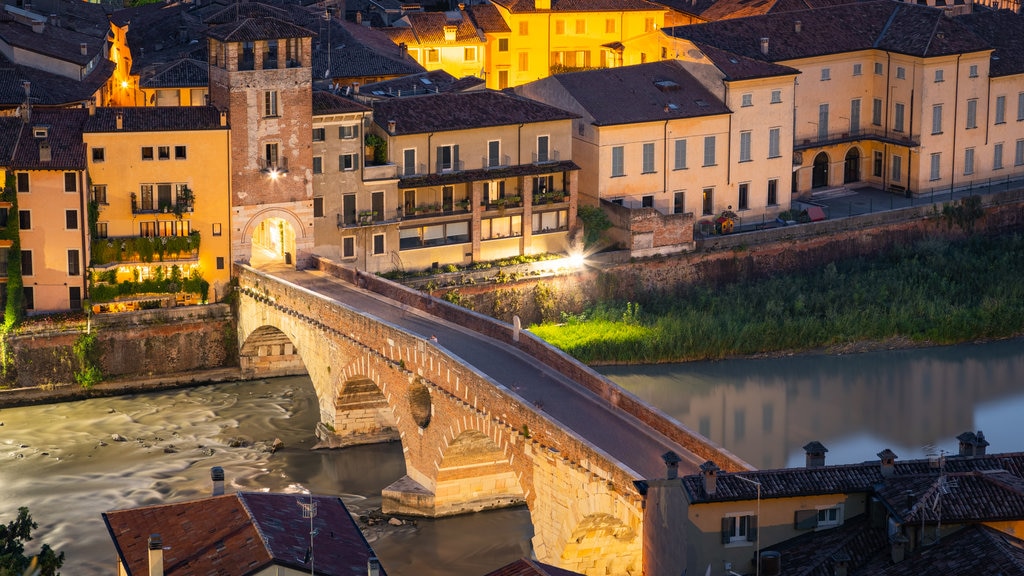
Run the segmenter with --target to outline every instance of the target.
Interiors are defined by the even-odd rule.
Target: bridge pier
[[[340,448],[359,445],[382,443],[396,441],[400,439],[393,413],[386,399],[381,393],[375,382],[367,378],[358,378],[344,383],[335,402],[334,426],[321,422],[317,425],[316,434],[320,441],[315,448]]]

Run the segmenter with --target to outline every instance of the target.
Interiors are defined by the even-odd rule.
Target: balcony
[[[508,155],[502,155],[495,157],[481,157],[481,166],[486,170],[491,170],[505,168],[511,165],[511,157]]]
[[[532,204],[534,205],[562,203],[567,201],[569,197],[569,193],[565,191],[555,190],[542,192],[535,192],[532,196]]]
[[[485,201],[485,209],[489,211],[494,210],[503,211],[507,208],[519,208],[523,206],[523,200],[521,196],[506,196],[503,197]]]
[[[363,168],[363,179],[366,181],[393,179],[398,177],[398,165],[394,164],[371,165],[371,164],[366,163]]]
[[[144,236],[93,238],[91,245],[91,264],[100,267],[110,264],[164,262],[176,262],[197,260],[200,246],[200,233],[195,231],[186,236],[168,236],[156,237]]]
[[[803,136],[795,136],[793,149],[796,151],[862,140],[871,140],[910,147],[920,147],[920,141],[907,133],[891,131],[878,127],[873,127],[854,131],[849,130],[832,132],[825,135]]]
[[[436,162],[436,173],[438,174],[458,172],[465,170],[465,163],[461,160],[455,160],[453,161],[440,161]]]
[[[532,164],[540,164],[558,162],[561,160],[559,150],[549,150],[546,154],[532,153]]]

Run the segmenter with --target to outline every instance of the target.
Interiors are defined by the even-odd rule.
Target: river
[[[209,468],[223,466],[229,490],[309,491],[340,496],[357,516],[380,507],[380,490],[404,474],[401,447],[398,443],[327,451],[311,451],[317,408],[310,379],[303,377],[212,385],[158,393],[0,410],[0,523],[12,520],[19,506],[28,506],[40,527],[28,551],[45,542],[68,555],[63,574],[85,576],[114,574],[115,552],[100,515],[103,511],[200,497],[210,492]],[[1024,339],[986,344],[837,356],[810,356],[600,369],[622,386],[758,467],[803,466],[803,445],[815,439],[828,447],[827,464],[869,461],[883,448],[891,448],[902,458],[918,458],[935,451],[957,452],[956,436],[965,431],[983,429],[994,453],[1024,450],[1017,420],[1024,414]],[[529,553],[532,530],[528,511],[522,508],[370,529],[366,534],[390,576],[478,576]],[[277,437],[285,446],[273,454],[265,449]]]
[[[982,429],[992,452],[1024,451],[1024,435],[1020,434],[1019,420],[1024,411],[1024,338],[987,343],[842,355],[799,355],[782,358],[636,366],[602,367],[600,371],[627,390],[759,468],[805,466],[804,444],[817,440],[827,447],[826,464],[856,463],[876,459],[879,451],[889,447],[903,460],[959,451],[958,434]]]
[[[100,514],[105,511],[207,496],[211,490],[210,467],[220,466],[225,470],[226,490],[309,492],[341,496],[352,513],[359,515],[381,507],[380,490],[404,474],[402,451],[398,443],[333,450],[309,450],[316,442],[313,432],[319,411],[310,379],[300,377],[222,384],[147,394],[0,410],[0,523],[12,521],[19,506],[28,506],[39,528],[26,550],[35,552],[42,541],[67,554],[63,574],[79,576],[108,576],[116,573],[116,553]],[[478,576],[530,553],[532,530],[528,510],[521,508],[436,520],[418,520],[415,525],[370,527],[366,534],[389,576],[436,575]],[[285,446],[273,453],[266,449],[277,437]],[[114,441],[115,433],[126,440]]]

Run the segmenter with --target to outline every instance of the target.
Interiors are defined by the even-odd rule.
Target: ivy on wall
[[[20,225],[16,187],[14,174],[8,171],[0,199],[11,204],[8,214],[8,220],[6,228],[0,230],[0,238],[12,241],[8,253],[6,306],[4,312],[3,334],[5,334],[19,323],[24,314],[23,303],[23,284],[21,272]]]

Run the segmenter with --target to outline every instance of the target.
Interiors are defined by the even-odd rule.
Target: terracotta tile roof
[[[853,493],[874,491],[887,496],[895,512],[900,513],[908,508],[905,497],[907,489],[919,494],[938,478],[938,471],[928,459],[895,462],[893,475],[886,477],[882,475],[880,462],[874,461],[846,465],[752,471],[739,473],[718,473],[715,494],[709,497],[705,492],[702,474],[684,476],[681,481],[691,503],[699,503],[756,499],[757,487],[736,477],[740,476],[761,483],[761,498],[785,498],[804,495]],[[945,459],[944,470],[946,474],[960,474],[991,471],[1004,471],[1018,478],[1024,478],[1024,452],[967,457],[951,456]],[[970,497],[970,493],[962,491],[963,498]]]
[[[698,16],[714,4],[717,0],[652,0],[652,2],[666,7],[675,11],[691,15]],[[766,0],[755,0],[758,1],[768,1]]]
[[[718,0],[699,14],[703,18],[712,21],[716,20],[736,18],[782,12],[811,9],[863,1],[861,0]]]
[[[277,18],[269,17],[262,17],[258,18],[244,18],[238,21],[218,25],[207,30],[207,35],[211,38],[224,42],[249,42],[270,39],[302,38],[315,36],[316,34],[305,28]]]
[[[664,7],[645,0],[551,0],[551,11],[577,12],[592,11],[609,11],[613,12],[626,11],[663,11]],[[546,12],[546,10],[536,10],[535,5],[535,0],[492,0],[496,3],[512,13]]]
[[[694,43],[725,75],[727,80],[744,80],[776,76],[799,74],[799,70],[786,66],[742,56],[702,42]]]
[[[14,21],[0,21],[0,39],[12,47],[79,65],[84,66],[95,59],[104,60],[102,54],[105,36],[96,36],[45,24],[42,33],[35,33],[30,26]],[[81,45],[86,47],[85,54],[82,53]]]
[[[524,558],[515,561],[483,576],[580,576],[579,573],[566,570],[542,563],[537,561]]]
[[[312,112],[314,116],[331,114],[364,112],[372,110],[371,108],[347,98],[342,97],[327,91],[321,90],[314,90],[312,94]]]
[[[180,107],[97,107],[93,115],[89,116],[84,126],[84,132],[90,133],[109,132],[117,132],[116,119],[119,114],[123,117],[123,132],[187,131],[229,129],[220,125],[220,112],[212,106],[182,106]]]
[[[419,44],[435,45],[466,44],[478,45],[483,41],[472,21],[460,12],[447,13],[443,12],[410,12],[401,19],[407,22]],[[456,26],[455,38],[452,43],[445,40],[445,30],[446,26]],[[457,19],[449,16],[459,15]]]
[[[457,79],[443,70],[435,70],[364,85],[360,90],[360,96],[367,98],[384,98],[470,90],[481,86],[484,81],[473,76]]]
[[[11,109],[21,105],[25,100],[25,94],[22,84],[26,80],[31,83],[31,97],[34,105],[55,106],[77,105],[84,101],[92,99],[96,92],[103,87],[114,71],[114,63],[105,59],[81,82],[70,81],[67,77],[54,74],[26,66],[15,65],[0,53],[0,107]]]
[[[942,11],[930,7],[883,0],[878,1],[834,6],[820,9],[785,12],[663,29],[665,34],[708,44],[754,59],[775,62],[846,52],[876,49],[923,57],[939,56],[986,50],[989,45],[956,21],[945,17]],[[767,56],[761,52],[760,38],[770,39]],[[801,22],[801,31],[796,31],[796,21]]]
[[[322,32],[318,39],[320,48],[313,51],[313,78],[346,78],[399,76],[423,72],[424,68],[379,30],[369,28],[351,23],[334,20],[331,24],[328,47],[328,34]]]
[[[208,25],[213,26],[240,21],[246,19],[253,19],[272,18],[286,21],[290,20],[289,12],[285,9],[264,2],[254,1],[252,2],[234,2],[207,17],[205,21]]]
[[[140,80],[140,86],[144,88],[166,88],[209,87],[209,68],[207,63],[189,58],[183,58],[161,67],[152,74]]]
[[[154,3],[119,11],[114,15],[128,25],[127,40],[132,56],[132,72],[143,76],[151,71],[155,67],[166,65],[183,58],[190,58],[204,63],[208,61],[207,46],[204,36],[207,26],[202,20],[200,10],[195,7],[194,3]]]
[[[41,109],[33,108],[27,129],[22,129],[10,161],[10,168],[17,169],[82,170],[86,169],[86,151],[82,136],[82,128],[88,111],[82,109]],[[40,150],[43,141],[50,147],[50,161],[41,160]],[[46,127],[48,135],[45,139],[35,138],[33,127]]]
[[[850,572],[851,576],[918,576],[924,574],[979,575],[1024,576],[1024,541],[984,525],[971,525],[944,537],[938,543],[909,552],[903,561],[893,565],[886,550],[874,557],[873,561],[858,569]]]
[[[990,76],[1004,76],[1024,73],[1024,16],[1009,10],[994,11],[990,10],[977,10],[973,13],[955,18],[955,20],[986,41],[995,48],[990,65]]]
[[[2,116],[0,119],[0,166],[8,166],[11,160],[23,126],[25,125],[20,118],[12,116]]]
[[[130,574],[148,574],[148,540],[151,534],[160,534],[163,546],[164,572],[167,576],[207,574],[226,576],[250,574],[274,564],[295,570],[309,571],[309,519],[303,518],[301,503],[309,502],[309,497],[303,495],[244,492],[178,503],[107,512],[103,517],[121,560]],[[367,572],[367,561],[374,554],[342,502],[338,497],[314,496],[318,511],[313,521],[318,530],[313,543],[317,574],[344,576],[364,576]]]
[[[576,118],[575,114],[552,106],[503,92],[488,90],[428,95],[382,100],[374,103],[374,119],[377,124],[386,129],[390,120],[396,122],[396,135],[471,129],[515,124],[565,120]]]
[[[520,176],[531,176],[569,171],[580,170],[579,166],[570,160],[536,164],[523,164],[494,169],[486,169],[466,170],[454,172],[438,173],[410,177],[399,179],[398,188],[417,188],[510,178]]]
[[[596,125],[612,125],[704,116],[730,113],[725,104],[715,96],[675,60],[667,60],[652,63],[555,75],[554,78],[594,119]]]
[[[511,30],[498,10],[493,4],[488,3],[486,4],[474,4],[466,7],[466,12],[478,28],[484,32],[493,34],[506,33],[510,33]]]
[[[812,530],[780,543],[764,548],[767,551],[775,551],[780,553],[783,573],[789,576],[835,576],[833,557],[840,554],[849,557],[851,566],[859,566],[869,562],[881,555],[889,557],[888,549],[889,541],[885,526],[872,526],[871,520],[867,514],[861,514],[852,518],[846,519],[842,525],[832,529],[816,531]]]

